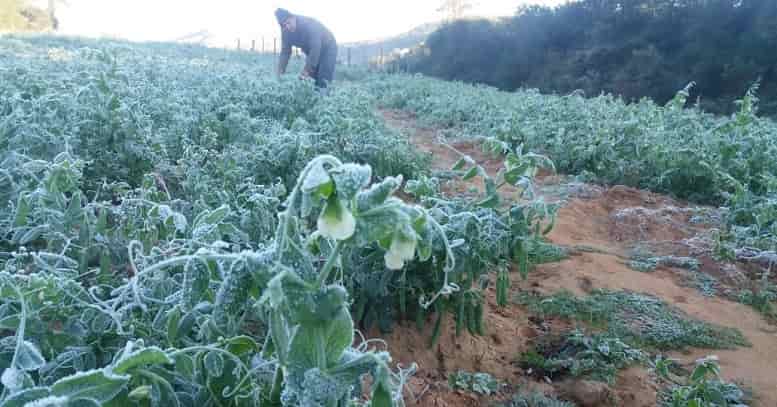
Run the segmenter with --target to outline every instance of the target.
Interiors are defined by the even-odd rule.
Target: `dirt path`
[[[777,330],[750,307],[715,297],[708,297],[682,282],[676,271],[663,269],[650,273],[637,272],[625,266],[624,257],[634,244],[666,245],[688,249],[689,243],[704,226],[690,221],[691,213],[687,205],[659,195],[623,187],[602,188],[580,184],[559,213],[556,227],[549,237],[553,243],[568,247],[581,246],[595,249],[582,251],[561,262],[537,266],[528,281],[513,280],[512,291],[531,289],[548,294],[564,289],[580,295],[596,288],[633,291],[654,295],[698,319],[724,326],[738,328],[751,343],[752,347],[726,351],[696,350],[671,356],[688,363],[709,354],[719,355],[724,378],[741,382],[753,389],[756,399],[753,406],[777,407]],[[400,327],[384,339],[400,362],[416,361],[421,369],[410,384],[409,405],[438,406],[476,406],[484,402],[470,395],[451,392],[446,387],[446,374],[459,369],[488,372],[498,378],[523,387],[539,387],[549,391],[550,385],[529,381],[514,363],[519,354],[528,348],[528,340],[539,334],[537,326],[519,306],[497,309],[494,292],[487,295],[486,323],[488,335],[481,337],[455,336],[452,321],[446,321],[438,346],[434,350],[426,347],[432,326],[419,333],[414,327]],[[433,169],[449,170],[458,158],[452,151],[438,143],[436,130],[421,128],[410,114],[384,110],[383,115],[388,124],[407,133],[415,146],[432,156]],[[657,386],[645,368],[631,368],[621,373],[614,388],[622,406],[655,406]],[[455,148],[470,155],[490,172],[495,172],[502,166],[499,161],[485,156],[471,143],[456,143]],[[560,177],[550,176],[538,180],[550,200],[559,198]],[[705,271],[721,272],[721,266],[704,260]],[[460,185],[455,188],[465,190],[473,185]]]

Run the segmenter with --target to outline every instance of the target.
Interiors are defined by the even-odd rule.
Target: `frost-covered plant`
[[[446,263],[454,267],[452,250],[441,228],[426,210],[390,196],[399,188],[400,179],[390,177],[370,187],[372,175],[369,165],[344,164],[332,156],[319,156],[305,167],[279,214],[275,236],[259,250],[230,251],[222,244],[201,247],[190,254],[170,257],[155,251],[148,252],[138,239],[128,243],[131,277],[116,287],[97,285],[87,288],[73,280],[69,262],[47,274],[2,273],[3,324],[16,330],[15,341],[0,349],[10,360],[3,366],[1,405],[24,405],[124,405],[131,402],[154,405],[236,405],[345,406],[359,394],[365,374],[372,377],[371,406],[402,405],[402,384],[411,370],[391,371],[389,353],[368,350],[369,341],[353,349],[354,329],[347,292],[340,281],[349,271],[341,266],[342,251],[374,246],[391,258],[395,252],[404,260],[429,257],[436,241],[448,248]],[[62,324],[102,342],[109,354],[97,357],[97,348],[85,344],[80,347],[56,345],[40,324]],[[228,207],[202,213],[191,223],[196,235],[204,235],[225,219]],[[260,346],[243,328],[252,313],[265,328],[264,343]],[[429,307],[439,296],[455,291],[457,287],[448,283],[421,306]],[[141,331],[147,332],[148,342],[134,339]],[[181,230],[187,231],[189,222],[183,218]],[[76,340],[64,334],[61,340],[72,343]],[[394,242],[399,235],[403,239],[398,249]],[[26,326],[33,326],[32,335],[27,335]]]

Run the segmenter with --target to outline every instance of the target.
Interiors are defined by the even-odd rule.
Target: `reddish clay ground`
[[[646,245],[653,253],[687,255],[705,244],[703,237],[709,226],[699,222],[691,223],[691,212],[688,205],[663,196],[620,186],[605,188],[583,184],[562,188],[563,177],[543,174],[538,181],[548,200],[556,199],[566,190],[567,202],[558,215],[556,226],[549,236],[553,243],[567,247],[584,247],[562,262],[537,266],[526,282],[513,272],[512,296],[529,289],[548,295],[563,289],[581,295],[597,288],[640,292],[657,296],[697,319],[724,326],[738,328],[753,345],[729,351],[696,350],[672,356],[688,364],[711,353],[719,356],[724,378],[741,382],[753,390],[756,397],[755,406],[777,406],[777,330],[752,308],[717,297],[707,297],[685,283],[680,270],[660,269],[651,273],[636,272],[625,265],[628,252],[635,244]],[[517,365],[518,356],[530,347],[530,340],[538,336],[568,328],[564,321],[534,321],[526,310],[515,304],[502,309],[496,307],[495,293],[492,289],[487,296],[486,319],[487,335],[478,338],[465,333],[456,338],[452,319],[445,321],[439,342],[433,350],[427,347],[432,324],[429,320],[425,331],[419,333],[414,324],[396,327],[393,333],[383,337],[396,361],[405,364],[416,362],[420,367],[407,388],[406,401],[409,406],[485,406],[507,395],[489,399],[449,390],[446,375],[460,369],[485,372],[522,389],[535,388],[577,401],[581,405],[655,406],[658,385],[645,367],[634,367],[620,373],[617,383],[612,388],[589,382],[543,383],[530,378]],[[403,112],[383,111],[387,124],[405,132],[419,149],[432,155],[434,169],[450,169],[458,159],[458,155],[438,141],[436,130],[419,127],[412,116]],[[483,153],[471,142],[453,144],[454,148],[469,155],[494,175],[502,165],[500,161]],[[725,267],[702,255],[702,270],[725,282],[734,281],[745,272],[733,266]],[[469,184],[459,183],[445,187],[447,192],[465,192],[473,186],[483,188],[476,182]],[[509,200],[513,191],[507,190],[504,197]]]

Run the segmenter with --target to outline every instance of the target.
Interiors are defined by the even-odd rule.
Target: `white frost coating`
[[[21,371],[15,368],[11,367],[4,370],[0,379],[2,385],[12,391],[19,389],[23,386],[24,377]]]
[[[50,396],[31,402],[24,404],[24,407],[65,407],[69,401],[69,397],[55,396]]]
[[[340,201],[335,199],[329,201],[319,217],[317,223],[318,230],[323,236],[338,240],[345,240],[354,235],[356,223],[355,219],[351,213],[343,205]]]

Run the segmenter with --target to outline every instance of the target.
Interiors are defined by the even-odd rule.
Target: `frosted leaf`
[[[311,168],[304,180],[301,189],[304,193],[308,194],[316,192],[324,192],[322,195],[327,198],[329,194],[325,193],[325,192],[331,184],[332,180],[323,166],[324,164],[319,162]]]
[[[4,370],[0,379],[0,383],[6,388],[13,392],[20,390],[24,385],[25,377],[23,371],[19,370],[15,368],[11,367]]]
[[[172,216],[175,227],[177,231],[181,232],[185,232],[187,228],[188,224],[188,223],[185,217],[180,213],[175,212]]]
[[[331,176],[335,183],[336,189],[338,194],[341,199],[350,200],[363,188],[369,185],[372,174],[371,167],[365,165],[353,164],[345,164],[331,171]]]
[[[23,341],[17,356],[17,366],[23,370],[28,371],[36,370],[40,368],[45,364],[45,360],[37,346],[31,342],[27,341]]]
[[[49,396],[33,402],[26,403],[23,407],[66,407],[69,400],[69,397],[55,396]]]

